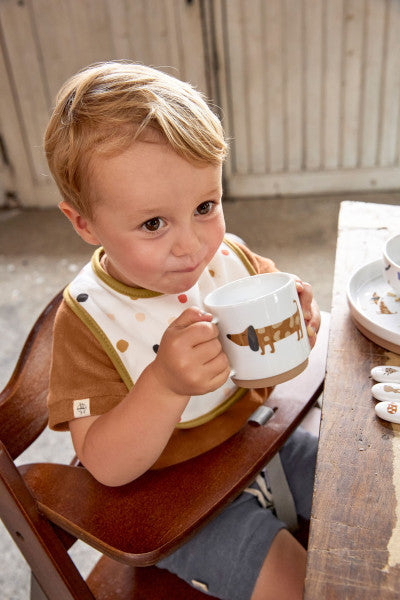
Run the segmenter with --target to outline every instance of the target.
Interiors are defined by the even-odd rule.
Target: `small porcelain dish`
[[[383,251],[384,278],[397,294],[400,294],[400,234],[396,234],[386,241]]]
[[[375,407],[375,411],[378,417],[387,421],[394,423],[400,423],[400,402],[394,401],[384,401],[378,403]]]
[[[400,384],[400,366],[394,365],[379,365],[371,368],[371,375],[375,381],[385,383],[391,383]]]
[[[400,402],[400,384],[378,383],[371,387],[372,396],[379,401],[395,401]]]
[[[347,297],[351,316],[357,328],[368,338],[377,344],[400,355],[400,298],[387,283],[383,275],[382,260],[381,258],[360,267],[352,274],[347,289]]]

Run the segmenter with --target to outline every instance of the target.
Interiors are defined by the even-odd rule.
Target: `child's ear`
[[[60,210],[62,211],[65,216],[69,219],[78,235],[86,242],[93,245],[101,245],[97,237],[94,232],[93,227],[91,220],[80,215],[77,210],[65,201],[61,201],[59,205]]]

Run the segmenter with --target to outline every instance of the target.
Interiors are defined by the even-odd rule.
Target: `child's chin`
[[[197,272],[186,273],[182,276],[178,277],[174,280],[172,280],[167,284],[169,289],[168,293],[172,294],[176,294],[183,293],[191,289],[197,282],[199,278],[199,273],[197,269]]]
[[[172,295],[175,294],[182,294],[186,292],[192,288],[196,283],[198,279],[196,279],[191,282],[180,283],[170,285],[165,287],[163,293]]]

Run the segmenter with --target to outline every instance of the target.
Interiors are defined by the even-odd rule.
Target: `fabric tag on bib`
[[[82,399],[73,401],[73,407],[74,417],[77,418],[83,417],[90,416],[90,400],[91,399],[87,398],[86,399]]]

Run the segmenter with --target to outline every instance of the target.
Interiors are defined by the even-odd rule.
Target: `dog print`
[[[283,321],[278,323],[255,329],[251,324],[243,332],[236,334],[227,334],[228,339],[239,346],[249,346],[251,350],[257,352],[261,347],[261,355],[264,355],[266,346],[270,346],[271,353],[275,353],[275,343],[291,335],[296,333],[298,342],[303,336],[303,332],[301,326],[301,321],[298,303],[294,299],[293,301],[296,305],[296,309],[295,313]]]

